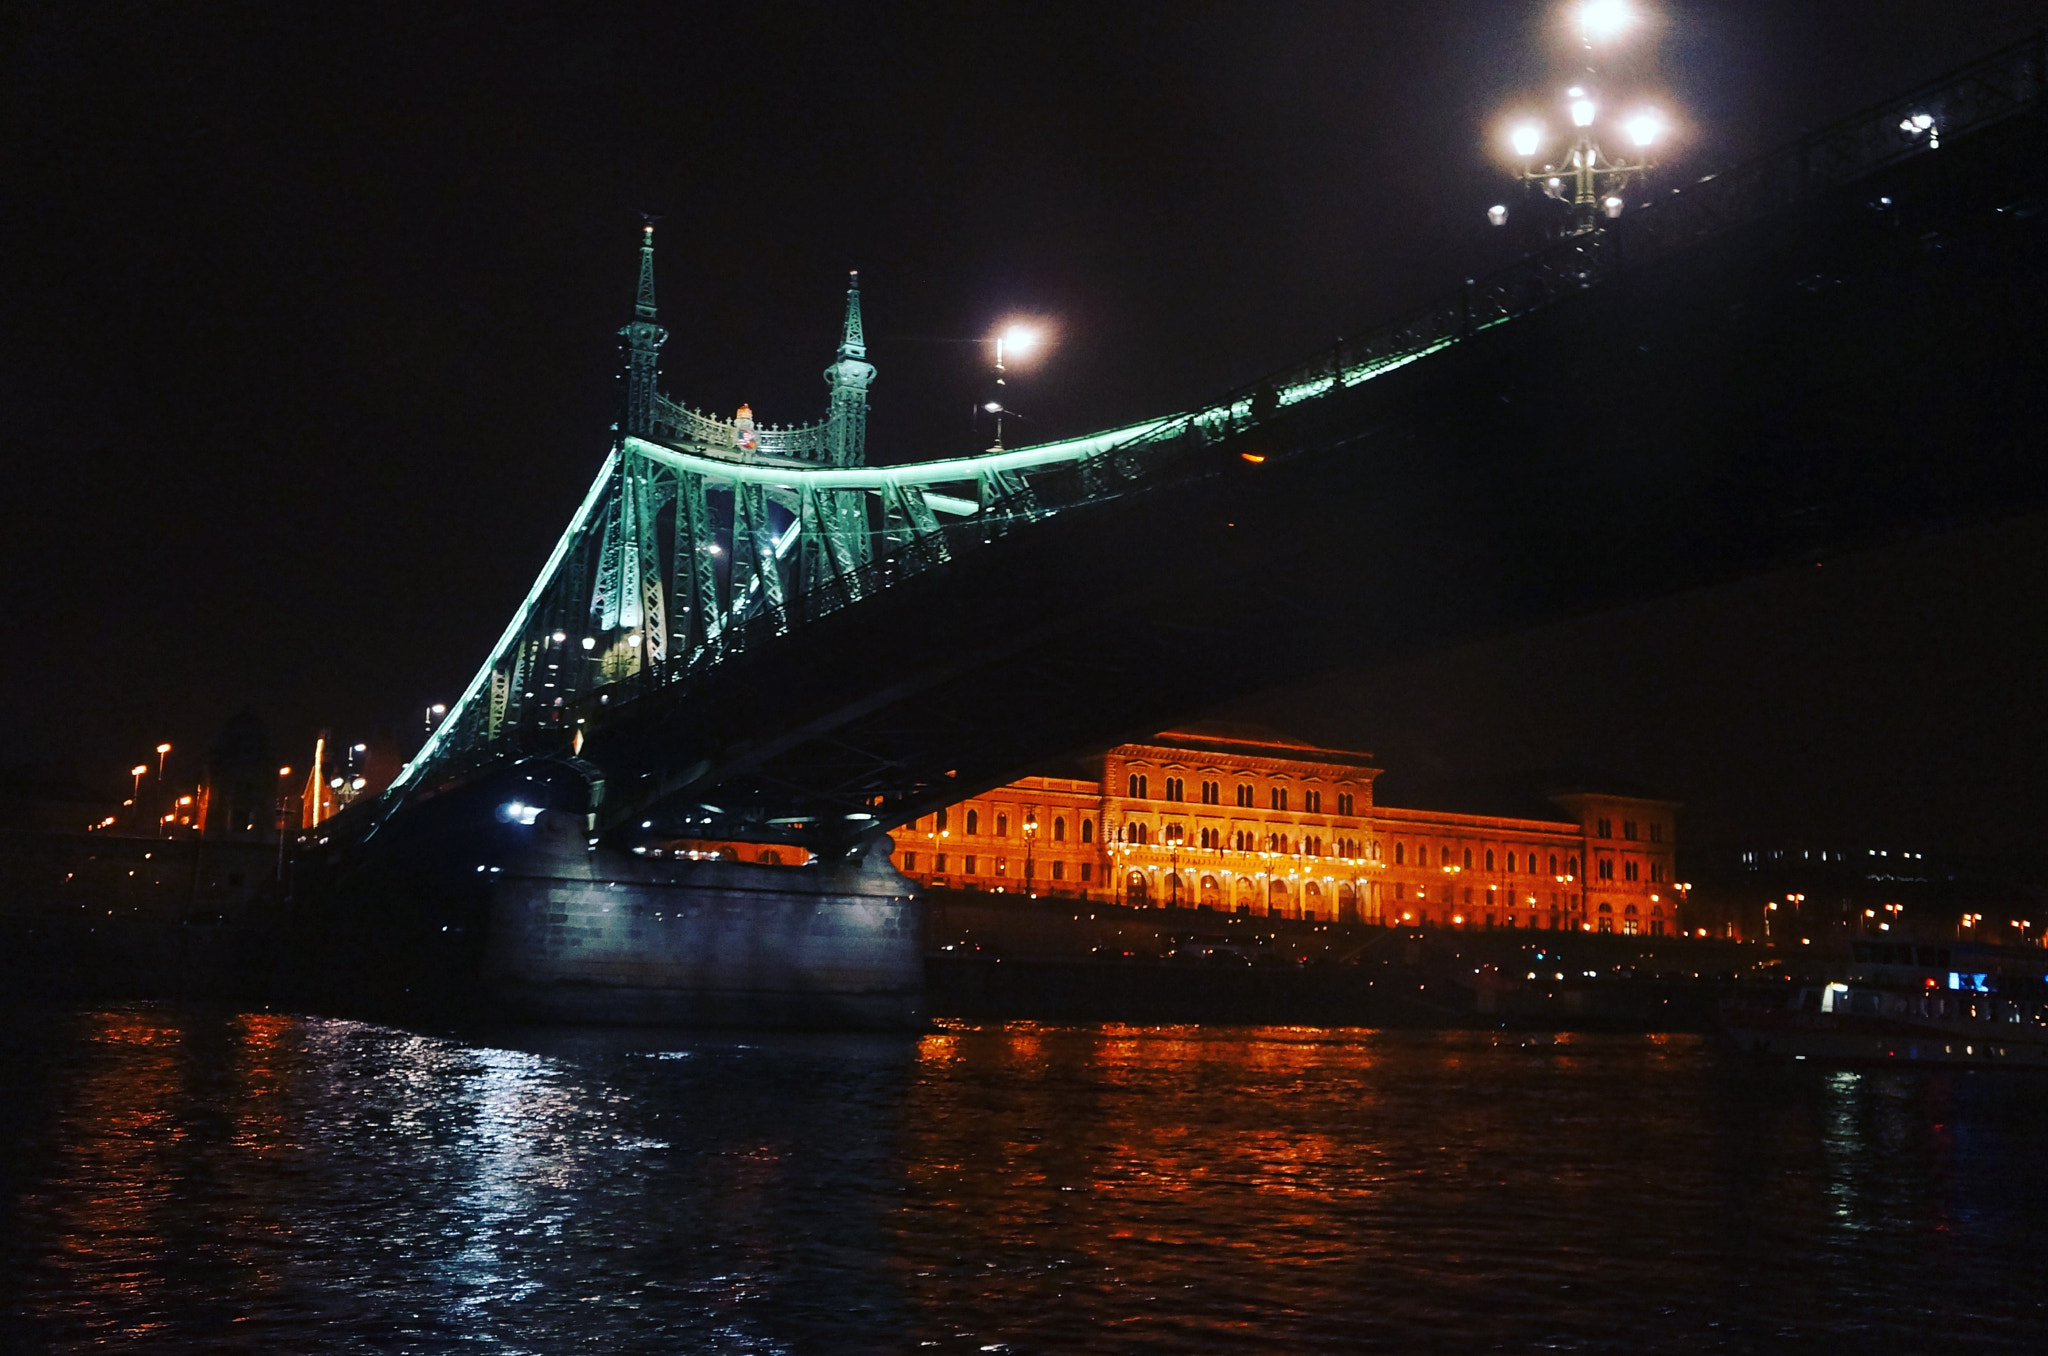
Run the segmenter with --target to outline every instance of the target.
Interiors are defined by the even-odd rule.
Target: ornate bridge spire
[[[864,359],[866,353],[858,283],[858,271],[850,273],[844,327],[835,363],[823,373],[831,393],[828,411],[827,441],[832,463],[837,466],[855,466],[865,464],[865,428],[867,412],[867,389],[876,376],[876,369]]]
[[[858,282],[858,271],[850,271],[850,279],[842,339],[837,356],[842,359],[849,358],[864,359],[866,354]]]
[[[648,216],[644,223],[634,320],[619,330],[626,343],[628,360],[626,404],[621,425],[622,432],[645,437],[650,434],[658,376],[658,351],[668,334],[657,322],[653,244],[654,218]]]

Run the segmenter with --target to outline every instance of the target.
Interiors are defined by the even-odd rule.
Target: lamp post
[[[995,350],[994,366],[996,397],[983,407],[995,416],[995,436],[991,451],[1003,451],[1002,432],[1003,417],[1006,412],[1006,354],[1023,357],[1036,347],[1040,338],[1039,331],[1021,324],[1011,324],[997,334],[994,340]]]
[[[1508,131],[1508,144],[1520,167],[1517,175],[1523,183],[1537,185],[1546,196],[1571,205],[1570,235],[1586,235],[1599,229],[1602,220],[1621,216],[1626,188],[1654,167],[1648,152],[1665,131],[1665,121],[1653,107],[1638,107],[1607,127],[1629,143],[1630,151],[1611,158],[1600,142],[1601,102],[1589,83],[1576,83],[1565,89],[1562,106],[1571,130],[1559,140],[1555,157],[1539,162],[1537,158],[1554,138],[1543,122],[1532,118],[1518,121]],[[1575,15],[1589,75],[1596,72],[1595,49],[1634,26],[1636,16],[1624,0],[1583,0]],[[1488,219],[1496,226],[1506,226],[1510,211],[1504,203],[1488,209]]]
[[[1026,806],[1022,829],[1026,845],[1025,877],[1027,897],[1035,897],[1035,860],[1034,856],[1035,838],[1039,826],[1035,806]]]
[[[1184,836],[1181,826],[1177,824],[1171,827],[1166,837],[1170,852],[1170,867],[1172,883],[1171,899],[1173,908],[1178,909],[1179,905],[1180,881],[1178,873],[1178,853],[1184,840]]]

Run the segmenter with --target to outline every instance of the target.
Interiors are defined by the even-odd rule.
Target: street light
[[[1022,828],[1026,844],[1025,876],[1027,896],[1035,897],[1035,860],[1034,856],[1035,838],[1039,826],[1035,806],[1027,806]]]
[[[1179,905],[1180,880],[1178,873],[1178,853],[1184,840],[1183,830],[1180,825],[1174,824],[1166,836],[1170,852],[1170,868],[1172,875],[1172,907],[1177,909]]]
[[[171,743],[165,742],[155,746],[159,757],[158,776],[160,783],[163,779],[166,758],[172,747]]]
[[[1578,7],[1576,16],[1582,44],[1588,48],[1610,40],[1634,25],[1637,17],[1625,0],[1587,0]]]
[[[995,415],[995,438],[992,451],[1002,451],[1002,419],[1006,412],[1004,400],[1006,381],[1006,356],[1024,357],[1032,352],[1041,341],[1042,335],[1038,329],[1021,323],[1011,323],[994,337],[995,353],[994,373],[997,398],[986,403],[984,408]]]
[[[1537,162],[1549,135],[1542,122],[1525,118],[1509,128],[1506,141],[1520,167],[1519,178],[1525,183],[1539,186],[1546,196],[1572,205],[1571,235],[1583,235],[1598,229],[1602,215],[1611,220],[1623,213],[1628,186],[1652,168],[1648,150],[1664,136],[1667,123],[1654,108],[1637,108],[1622,118],[1617,129],[1634,149],[1634,159],[1608,157],[1597,138],[1604,110],[1599,96],[1588,84],[1577,84],[1565,89],[1563,109],[1571,129],[1569,141],[1560,147],[1554,159]],[[1626,0],[1586,0],[1573,11],[1589,74],[1598,72],[1594,48],[1610,43],[1638,24],[1638,16]],[[1487,212],[1491,223],[1504,227],[1509,212],[1498,204]]]

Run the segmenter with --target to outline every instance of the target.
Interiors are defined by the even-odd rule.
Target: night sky
[[[162,738],[190,759],[245,704],[270,722],[280,761],[303,763],[320,725],[352,739],[416,729],[421,707],[454,699],[519,600],[606,450],[640,211],[658,212],[665,388],[692,405],[795,423],[820,416],[847,268],[861,269],[876,382],[869,455],[892,462],[969,451],[984,352],[969,342],[1012,313],[1047,317],[1059,342],[1012,386],[1030,441],[1184,407],[1503,262],[1483,210],[1508,192],[1494,149],[1505,113],[1543,106],[1572,73],[1574,50],[1548,3],[1345,3],[881,6],[191,5],[27,0],[0,17],[5,186],[0,198],[5,590],[0,759],[70,770],[109,790]],[[1385,787],[1554,765],[1597,766],[1687,801],[1689,833],[2015,852],[2048,815],[2038,763],[2048,726],[2035,698],[2048,648],[2048,521],[2023,520],[1493,641],[1364,675],[1272,674],[1280,691],[1239,707],[1308,735],[1372,747],[1391,769]],[[1640,89],[1683,121],[1667,183],[1727,164],[2048,23],[2048,0],[1669,3],[1609,83]]]

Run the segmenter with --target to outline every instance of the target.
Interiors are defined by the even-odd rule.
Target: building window
[[[1657,822],[1651,822],[1648,827],[1649,842],[1657,843],[1662,841],[1662,824]]]
[[[1220,803],[1220,783],[1206,780],[1201,783],[1201,803],[1215,805]]]
[[[1253,804],[1253,796],[1254,788],[1248,784],[1239,784],[1236,788],[1236,805],[1242,808],[1251,808]]]
[[[969,809],[966,814],[965,827],[966,835],[975,836],[979,834],[979,819],[977,810]]]
[[[1575,877],[1579,871],[1579,863],[1575,854],[1566,858],[1566,874]]]
[[[1001,837],[1007,837],[1008,821],[1006,813],[998,813],[995,817],[995,825],[994,836]]]
[[[1650,867],[1650,879],[1652,883],[1661,883],[1664,878],[1663,865],[1659,862],[1651,862]]]
[[[1636,821],[1626,819],[1623,823],[1623,838],[1632,841],[1637,837],[1637,826]]]
[[[1489,872],[1495,871],[1495,854],[1493,849],[1487,849],[1485,855],[1485,869]]]
[[[916,853],[912,851],[904,851],[903,856],[902,869],[906,872],[914,871],[916,866]]]
[[[1629,881],[1636,881],[1638,877],[1638,863],[1632,860],[1624,861],[1624,878]]]
[[[1397,866],[1404,864],[1405,852],[1405,845],[1399,842],[1395,843],[1394,861]]]
[[[1053,822],[1052,833],[1052,841],[1057,842],[1064,842],[1066,829],[1064,817],[1056,817]]]
[[[1051,875],[1054,880],[1064,880],[1064,861],[1055,859],[1051,865]]]
[[[1093,843],[1093,819],[1082,820],[1081,829],[1081,840],[1083,844]]]
[[[1164,780],[1164,799],[1168,801],[1179,802],[1184,800],[1184,779],[1176,777],[1170,777]]]
[[[934,858],[934,864],[933,869],[935,873],[942,874],[947,870],[947,853],[935,853]]]
[[[1347,792],[1339,792],[1337,798],[1337,814],[1344,816],[1352,816],[1354,812],[1354,794]]]
[[[1092,863],[1083,862],[1080,866],[1080,878],[1081,882],[1086,883],[1090,882],[1092,875]]]
[[[1597,879],[1612,881],[1614,877],[1612,859],[1603,859],[1597,860]]]
[[[994,860],[993,870],[995,875],[1002,876],[1007,874],[1007,858],[999,857]]]
[[[963,863],[963,873],[970,876],[977,874],[978,868],[976,855],[969,854],[964,856]]]
[[[1601,818],[1596,820],[1596,836],[1603,838],[1612,838],[1612,830],[1611,821],[1605,818]]]
[[[1464,849],[1462,859],[1462,865],[1463,869],[1470,870],[1473,865],[1473,855],[1471,849]]]
[[[1132,799],[1148,799],[1148,783],[1146,775],[1136,774],[1130,774],[1127,779],[1128,797]]]
[[[1558,859],[1556,854],[1551,854],[1548,859],[1549,865],[1549,874],[1556,876],[1558,873]]]
[[[1284,788],[1275,787],[1270,789],[1269,795],[1271,804],[1271,809],[1285,812],[1288,808],[1288,791]]]
[[[1395,887],[1395,896],[1397,901],[1405,900],[1405,883],[1400,882],[1396,882]]]
[[[948,830],[949,814],[948,809],[942,808],[934,815],[934,826],[937,831],[943,833]]]
[[[1320,813],[1321,803],[1320,791],[1315,789],[1304,789],[1304,809],[1306,813]]]

